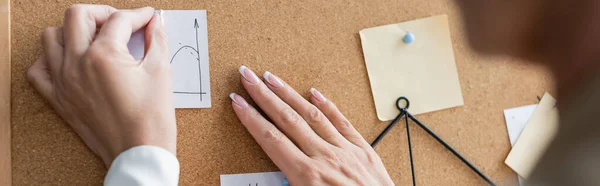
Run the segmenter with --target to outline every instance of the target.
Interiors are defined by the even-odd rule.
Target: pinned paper
[[[360,34],[364,56],[376,108],[378,118],[383,121],[392,120],[400,113],[395,104],[396,99],[403,95],[411,101],[409,111],[414,114],[420,114],[463,105],[463,100],[454,58],[447,17],[446,14],[422,19],[360,30]],[[411,43],[404,43],[403,38],[409,32],[413,34],[416,39]]]
[[[207,19],[205,10],[165,10],[163,13],[165,32],[169,41],[169,60],[164,63],[170,63],[172,68],[173,80],[173,96],[175,108],[211,108],[210,80],[209,71],[208,50]],[[144,55],[144,30],[142,29],[132,34],[128,47],[131,54],[138,60],[142,59]]]
[[[523,131],[516,142],[505,161],[505,163],[521,176],[526,179],[527,179],[533,169],[554,138],[558,131],[558,110],[556,107],[556,101],[552,96],[547,93],[545,93],[530,119],[528,121]]]
[[[534,112],[537,107],[537,104],[530,105],[514,108],[504,110],[504,114],[507,127],[508,134],[511,145],[513,147],[518,138],[527,124],[528,120],[530,119]],[[523,177],[518,176],[519,185],[524,185],[525,181]]]
[[[511,146],[515,146],[514,145],[525,127],[529,119],[533,114],[533,113],[537,107],[537,104],[525,106],[514,108],[504,110],[504,114],[508,133]]]
[[[221,186],[283,186],[283,181],[285,177],[282,172],[266,172],[264,173],[260,173],[238,174],[224,174],[220,176],[220,180]]]

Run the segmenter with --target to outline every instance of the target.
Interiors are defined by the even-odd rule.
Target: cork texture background
[[[500,185],[513,185],[517,183],[516,175],[503,162],[510,149],[509,141],[503,116],[503,109],[536,103],[538,97],[551,88],[552,80],[546,70],[533,64],[523,63],[511,58],[490,58],[477,55],[469,48],[457,7],[451,0],[330,0],[326,1],[310,0],[285,1],[281,0],[214,1],[170,0],[101,1],[37,0],[11,0],[12,126],[12,180],[14,185],[100,185],[106,172],[102,162],[90,152],[78,137],[34,90],[26,80],[26,70],[42,52],[39,35],[45,27],[61,25],[64,12],[72,3],[79,2],[108,4],[117,8],[132,8],[150,6],[160,9],[206,9],[208,16],[209,54],[213,108],[208,109],[180,109],[176,110],[178,133],[178,157],[181,163],[180,185],[219,185],[219,174],[261,172],[278,170],[246,131],[234,114],[228,94],[235,91],[248,98],[241,85],[237,67],[245,64],[260,74],[268,70],[281,77],[308,98],[308,88],[315,87],[336,104],[370,143],[389,123],[377,120],[358,33],[361,29],[442,14],[448,14],[455,58],[465,105],[461,107],[419,115],[418,118]],[[417,185],[485,185],[484,181],[425,132],[413,124],[411,130]],[[396,185],[410,185],[411,181],[405,128],[398,124],[376,148]]]

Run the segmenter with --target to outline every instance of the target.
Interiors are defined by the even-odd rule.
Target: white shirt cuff
[[[154,146],[143,145],[131,148],[119,154],[112,164],[105,178],[104,183],[105,186],[119,186],[123,185],[142,186],[174,186],[178,184],[180,168],[177,158],[170,152],[163,148]]]

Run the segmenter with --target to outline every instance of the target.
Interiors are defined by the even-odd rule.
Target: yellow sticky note
[[[527,179],[553,139],[558,131],[559,123],[558,110],[556,107],[556,101],[550,94],[545,93],[526,125],[509,154],[505,161],[506,164],[510,167],[518,174],[524,178]]]
[[[395,106],[396,99],[401,96],[407,97],[410,102],[409,112],[413,114],[419,114],[463,105],[463,100],[454,58],[447,17],[446,14],[417,20],[365,29],[360,31],[362,46],[378,118],[383,121],[392,120],[399,112]],[[408,31],[414,34],[415,40],[409,44],[403,42],[403,37]]]

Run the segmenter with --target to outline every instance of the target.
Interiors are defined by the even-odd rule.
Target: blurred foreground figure
[[[460,7],[464,17],[470,43],[476,51],[490,55],[508,55],[543,64],[552,71],[558,92],[558,102],[560,113],[560,126],[558,134],[545,154],[538,164],[533,174],[528,180],[530,185],[600,185],[600,130],[600,123],[597,119],[600,115],[600,42],[600,1],[592,0],[570,1],[548,0],[455,0]]]

